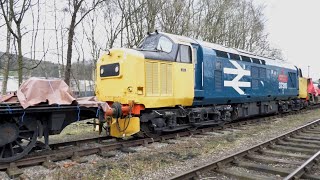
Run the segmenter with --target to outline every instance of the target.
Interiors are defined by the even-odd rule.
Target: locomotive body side
[[[243,103],[263,101],[286,100],[297,98],[298,92],[298,88],[297,69],[293,66],[282,67],[280,64],[278,65],[259,64],[238,59],[231,59],[228,55],[224,57],[219,57],[214,49],[204,47],[203,59],[198,60],[198,62],[203,63],[202,76],[195,76],[203,82],[201,89],[202,93],[202,96],[195,97],[194,105],[226,104]]]

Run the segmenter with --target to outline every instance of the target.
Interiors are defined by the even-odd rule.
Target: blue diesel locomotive
[[[97,63],[96,94],[99,100],[107,102],[113,108],[105,114],[110,128],[110,135],[117,137],[129,136],[138,132],[150,135],[203,126],[226,123],[237,119],[266,114],[272,114],[286,112],[303,108],[305,102],[299,99],[299,79],[302,70],[287,62],[263,57],[237,49],[230,48],[215,44],[196,40],[186,37],[165,33],[156,32],[148,34],[136,49],[112,49],[102,56]]]

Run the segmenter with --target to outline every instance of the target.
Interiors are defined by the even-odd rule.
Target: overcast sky
[[[282,49],[285,57],[288,61],[303,69],[304,76],[308,76],[308,66],[310,66],[310,76],[314,79],[320,79],[320,56],[318,55],[320,46],[319,47],[320,39],[320,0],[253,0],[258,3],[266,4],[265,15],[267,20],[266,25],[266,29],[269,34],[269,38],[272,46]]]

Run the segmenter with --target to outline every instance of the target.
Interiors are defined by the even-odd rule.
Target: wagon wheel
[[[4,122],[0,124],[0,163],[9,162],[11,162],[19,159],[23,157],[29,153],[35,145],[37,140],[38,132],[38,125],[36,121],[32,121],[32,123],[27,125],[23,124],[19,126],[20,125],[15,122]]]
[[[136,135],[136,137],[145,138],[145,137],[152,138],[157,138],[162,134],[159,132],[154,132],[152,128],[150,123],[141,123],[140,126],[140,130]]]

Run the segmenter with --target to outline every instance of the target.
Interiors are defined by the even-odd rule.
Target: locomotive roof
[[[160,32],[158,33],[163,34],[167,36],[172,39],[175,43],[189,43],[198,44],[204,47],[210,48],[216,50],[223,51],[229,53],[237,54],[242,56],[246,56],[252,58],[256,58],[262,60],[266,61],[266,65],[276,66],[283,67],[296,70],[296,67],[292,64],[278,59],[274,59],[256,55],[254,53],[239,49],[234,48],[230,48],[225,46],[213,43],[197,40],[187,37],[173,34]]]

